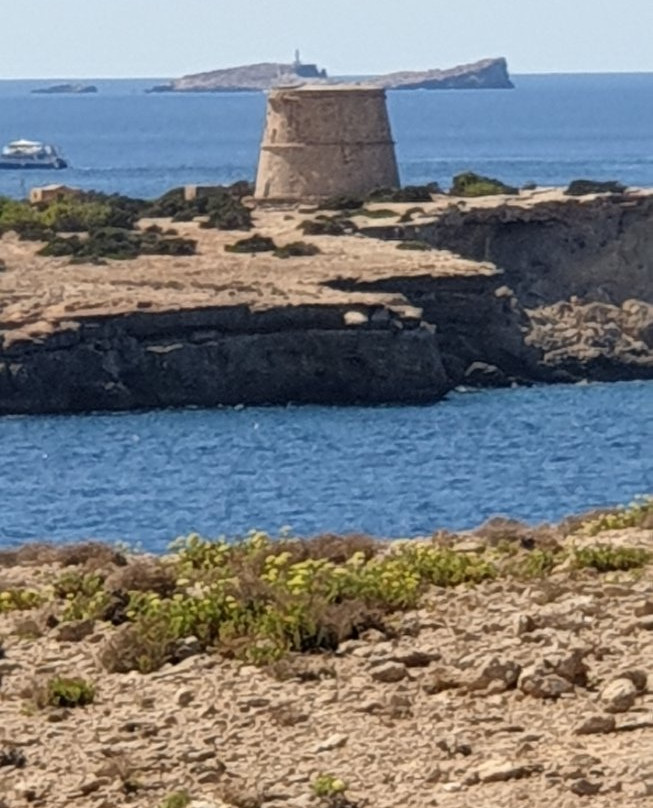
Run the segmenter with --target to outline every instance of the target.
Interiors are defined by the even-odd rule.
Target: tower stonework
[[[385,98],[385,91],[377,88],[342,86],[306,86],[274,89],[268,95],[266,125],[260,152],[256,184],[255,197],[260,202],[286,202],[318,200],[340,195],[362,195],[380,187],[399,188],[399,177]]]

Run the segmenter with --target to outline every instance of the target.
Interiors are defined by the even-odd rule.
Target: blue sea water
[[[564,184],[574,178],[618,179],[630,185],[653,185],[653,74],[516,76],[514,91],[406,91],[388,93],[389,108],[403,183],[419,183],[435,180],[447,187],[454,174],[467,169],[498,176],[511,183]],[[153,80],[97,81],[98,95],[31,95],[30,90],[54,82],[0,81],[0,144],[21,137],[55,143],[62,148],[72,167],[64,172],[0,172],[0,194],[22,196],[31,185],[56,181],[87,188],[150,198],[183,183],[214,183],[254,177],[266,98],[258,93],[166,95],[145,95],[144,90],[158,82]]]
[[[439,527],[468,528],[497,512],[532,521],[551,520],[585,508],[629,501],[635,495],[653,490],[653,382],[605,385],[569,386],[457,394],[431,407],[333,408],[310,407],[231,410],[195,410],[61,417],[0,417],[0,547],[33,539],[73,540],[91,537],[126,540],[160,552],[173,537],[196,530],[208,535],[236,535],[255,527],[275,532],[287,524],[298,533],[361,530],[384,536],[413,536]],[[516,77],[516,91],[417,92],[389,93],[389,106],[403,183],[438,181],[446,186],[454,173],[470,169],[516,183],[564,184],[573,178],[617,179],[634,186],[653,186],[653,74],[633,75]],[[0,144],[23,136],[61,145],[72,167],[64,172],[0,172],[0,194],[23,196],[32,184],[56,182],[149,198],[179,184],[226,182],[253,177],[264,114],[264,96],[256,94],[194,95],[144,95],[153,81],[97,81],[101,93],[87,96],[39,96],[28,91],[49,82],[0,82]]]
[[[451,394],[447,400],[429,407],[332,408],[322,407],[195,410],[61,417],[7,417],[0,419],[1,546],[39,537],[65,540],[94,537],[125,540],[159,552],[176,536],[195,530],[209,536],[242,534],[254,527],[277,533],[284,525],[305,536],[323,531],[366,531],[383,537],[414,536],[442,527],[469,528],[498,512],[532,521],[551,520],[594,506],[629,502],[635,494],[653,490],[653,383],[631,382]]]

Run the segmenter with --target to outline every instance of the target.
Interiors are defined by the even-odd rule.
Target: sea
[[[0,418],[0,548],[34,540],[68,541],[98,538],[161,553],[179,535],[241,536],[253,529],[307,536],[325,532],[364,532],[383,537],[414,537],[442,528],[468,529],[499,513],[530,522],[554,521],[571,512],[626,503],[653,489],[653,382],[630,382],[451,393],[444,401],[425,407],[274,407]],[[437,181],[446,189],[457,172],[471,170],[515,184],[564,185],[574,178],[617,179],[630,186],[653,186],[653,74],[515,76],[513,91],[390,91],[388,105],[403,184]],[[96,80],[97,95],[34,95],[30,91],[57,81],[0,81],[0,144],[21,137],[59,145],[72,167],[62,172],[0,172],[0,195],[22,198],[31,186],[53,182],[150,199],[178,185],[224,183],[253,178],[266,107],[263,94],[145,94],[158,80]]]

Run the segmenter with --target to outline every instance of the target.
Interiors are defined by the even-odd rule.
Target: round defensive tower
[[[361,195],[380,187],[399,188],[399,179],[384,90],[375,88],[343,86],[306,86],[274,89],[268,95],[266,124],[259,157],[255,197],[260,202],[288,202],[318,200],[341,195]]]

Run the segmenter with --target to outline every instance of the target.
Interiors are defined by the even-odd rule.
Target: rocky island
[[[37,88],[30,91],[34,94],[94,94],[98,92],[98,88],[94,85],[75,84],[71,83],[65,83],[42,88]]]
[[[322,210],[315,206],[248,207],[246,183],[231,189],[210,189],[190,202],[177,190],[146,210],[127,200],[117,209],[107,200],[60,202],[61,229],[70,228],[73,215],[114,223],[109,229],[95,229],[93,238],[49,232],[38,218],[11,228],[6,221],[18,203],[6,203],[0,258],[0,413],[62,412],[170,406],[232,404],[432,402],[455,387],[544,382],[653,378],[653,191],[571,197],[561,190],[537,189],[509,195],[469,198],[405,189],[403,198],[423,201],[354,201],[355,209]]]
[[[297,59],[292,63],[263,63],[188,75],[166,84],[156,86],[148,92],[216,92],[239,91],[265,91],[277,86],[299,85],[308,82],[312,84],[337,84],[346,82],[335,78],[328,78],[325,70],[321,70],[315,65],[302,63]],[[390,89],[509,89],[513,87],[505,58],[483,59],[475,63],[442,70],[408,71],[376,76],[367,76],[359,80],[367,85]],[[346,83],[351,83],[351,79],[347,79]]]

